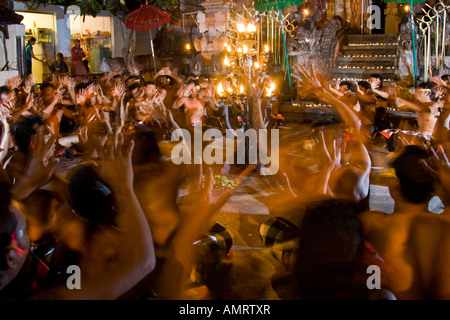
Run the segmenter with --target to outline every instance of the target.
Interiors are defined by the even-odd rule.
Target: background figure
[[[57,55],[56,60],[51,64],[48,63],[49,68],[51,73],[57,73],[55,74],[65,73],[69,72],[68,66],[64,60],[64,57],[62,53],[58,51]]]
[[[71,56],[72,66],[72,70],[74,75],[84,75],[88,73],[85,66],[83,62],[83,58],[86,56],[84,51],[83,50],[80,46],[80,42],[77,38],[75,41],[75,45],[71,50],[72,58]]]
[[[41,62],[45,62],[46,61],[37,58],[34,54],[33,50],[33,46],[36,42],[36,40],[33,36],[28,42],[25,50],[26,60],[26,68],[27,66],[26,73],[28,74],[32,74],[32,59],[34,59]]]

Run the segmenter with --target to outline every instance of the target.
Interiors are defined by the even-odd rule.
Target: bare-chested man
[[[429,157],[429,153],[421,147],[411,145],[404,148],[397,156],[392,164],[397,177],[392,179],[389,189],[391,195],[395,202],[393,214],[371,211],[365,212],[359,215],[365,237],[373,246],[383,259],[385,264],[380,281],[390,288],[399,300],[422,299],[447,299],[450,292],[450,281],[446,278],[441,276],[442,271],[436,272],[440,267],[443,258],[447,259],[448,255],[443,248],[444,245],[448,246],[450,240],[448,235],[449,225],[442,215],[430,213],[428,209],[428,203],[434,194],[435,180],[424,167],[421,162]]]
[[[205,106],[206,102],[198,97],[200,86],[197,80],[192,79],[188,81],[187,85],[183,86],[179,91],[179,98],[177,98],[172,106],[172,109],[178,109],[184,105],[185,111],[185,125],[190,126],[196,125],[204,122]]]
[[[164,89],[159,89],[154,82],[148,81],[143,84],[144,97],[142,97],[134,103],[135,111],[135,116],[137,121],[148,122],[155,122],[159,120],[166,120],[165,113],[165,106],[163,101],[167,94]]]
[[[413,102],[401,98],[397,98],[397,105],[403,106],[405,108],[415,111],[417,115],[418,127],[417,131],[429,137],[432,137],[435,125],[439,117],[440,111],[441,106],[442,108],[442,103],[438,101],[434,101],[434,91],[432,86],[425,83],[421,83],[414,90],[413,94],[415,101]]]

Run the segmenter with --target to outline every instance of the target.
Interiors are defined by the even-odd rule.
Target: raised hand
[[[101,165],[99,169],[99,172],[102,178],[114,189],[119,189],[125,187],[133,189],[133,171],[131,159],[132,153],[134,146],[134,141],[131,141],[126,147],[124,143],[126,137],[118,130],[113,134],[108,136],[108,141],[103,147],[99,144],[97,144],[97,153],[101,159]]]
[[[442,200],[446,206],[450,203],[450,138],[450,132],[447,133],[446,141],[444,141],[436,151],[430,147],[428,149],[431,155],[427,160],[421,160],[423,167],[438,181],[439,181],[442,188],[444,198]]]
[[[119,83],[115,85],[112,91],[112,96],[120,100],[125,96],[126,91],[126,87],[124,83]]]
[[[77,104],[82,105],[84,105],[86,103],[88,96],[88,90],[87,92],[86,88],[84,88],[80,90],[76,98],[77,102]]]
[[[28,94],[30,93],[33,86],[36,85],[36,79],[33,75],[29,75],[27,79],[25,81],[23,88],[24,92]]]
[[[26,167],[24,176],[13,186],[12,191],[16,200],[24,199],[36,189],[44,185],[49,181],[53,174],[55,167],[60,160],[54,157],[56,137],[51,135],[47,140],[44,133],[44,126],[40,126],[33,138],[33,148],[31,157]]]
[[[6,80],[6,86],[12,91],[19,88],[22,82],[22,79],[20,75],[17,76]]]
[[[294,77],[296,77],[299,81],[304,89],[308,91],[315,91],[323,89],[323,87],[321,83],[318,79],[316,73],[314,72],[313,65],[311,65],[311,70],[309,73],[303,64],[299,64],[295,66],[294,67]]]

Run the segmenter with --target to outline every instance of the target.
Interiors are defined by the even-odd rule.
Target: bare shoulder
[[[358,217],[363,229],[367,231],[376,228],[383,228],[383,226],[387,224],[391,219],[391,215],[384,212],[378,211],[366,211],[359,214]]]

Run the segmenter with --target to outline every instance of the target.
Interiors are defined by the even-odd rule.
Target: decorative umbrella
[[[255,10],[262,12],[267,11],[279,11],[280,17],[283,17],[282,10],[289,7],[302,4],[304,0],[255,0],[254,3]],[[289,67],[289,63],[286,45],[286,37],[284,28],[281,28],[282,32],[284,49],[285,53],[285,58],[289,84],[291,91],[292,91],[291,80]],[[291,102],[293,102],[292,99],[292,92],[291,93]]]
[[[414,84],[416,84],[417,70],[417,65],[416,48],[415,33],[414,12],[414,3],[422,3],[427,1],[429,0],[382,0],[385,2],[394,2],[399,3],[410,4],[411,23],[412,35],[413,52],[414,70]]]
[[[154,6],[148,4],[147,0],[145,4],[141,4],[140,8],[137,9],[128,14],[125,18],[125,24],[127,28],[139,31],[150,31],[150,36],[151,50],[155,72],[156,75],[156,66],[152,35],[151,31],[171,21],[170,15],[169,13]]]

